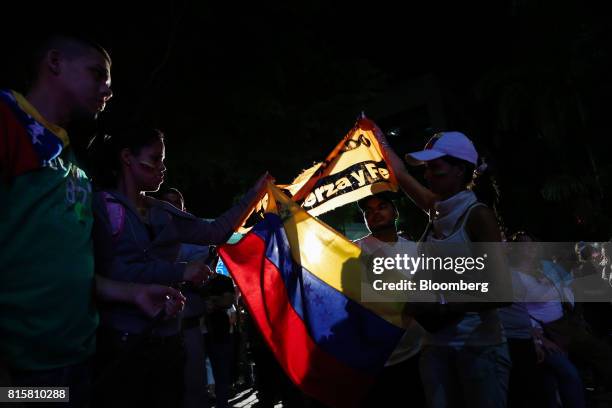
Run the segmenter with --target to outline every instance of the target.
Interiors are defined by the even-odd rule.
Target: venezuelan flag
[[[318,163],[305,170],[289,185],[280,186],[291,193],[293,200],[298,203],[313,216],[317,216],[341,206],[358,200],[369,195],[384,191],[398,191],[398,186],[396,177],[388,166],[385,152],[378,143],[382,133],[375,123],[367,118],[362,114],[353,127],[326,158],[323,162]]]
[[[271,349],[289,377],[306,393],[332,407],[357,406],[399,342],[404,332],[400,322],[401,305],[396,303],[367,303],[360,300],[364,265],[360,260],[361,250],[343,236],[310,215],[272,184],[267,185],[267,210],[262,220],[236,244],[222,246],[220,255],[240,289],[251,314]]]
[[[2,123],[13,137],[3,142],[7,144],[3,146],[10,150],[19,151],[18,160],[12,167],[14,174],[5,174],[5,176],[15,177],[30,171],[49,166],[51,161],[57,158],[69,144],[69,139],[65,130],[46,121],[27,100],[24,96],[14,91],[0,90],[0,116],[8,119],[7,123]],[[12,111],[13,115],[6,113],[2,115],[3,111]]]

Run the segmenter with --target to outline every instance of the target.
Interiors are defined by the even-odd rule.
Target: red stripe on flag
[[[288,376],[305,393],[333,407],[357,407],[373,383],[373,377],[347,366],[319,348],[309,334],[304,322],[291,306],[283,279],[277,267],[265,257],[265,248],[263,240],[254,233],[249,233],[236,245],[225,245],[221,247],[219,253],[240,289],[250,312],[265,339]]]
[[[11,182],[13,178],[29,171],[35,170],[41,167],[40,161],[33,147],[31,139],[23,125],[18,121],[13,112],[4,101],[0,101],[0,165],[3,169],[3,175],[6,182]]]

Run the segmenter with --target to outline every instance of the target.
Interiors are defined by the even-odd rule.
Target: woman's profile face
[[[425,171],[424,176],[431,190],[435,193],[444,198],[448,198],[463,189],[463,173],[465,170],[459,166],[455,166],[450,164],[442,158],[439,158],[425,163]]]
[[[149,145],[142,147],[138,155],[133,155],[130,161],[130,165],[127,170],[133,179],[138,191],[157,191],[163,182],[165,176],[166,168],[164,164],[165,154],[165,146],[162,140],[157,140]]]

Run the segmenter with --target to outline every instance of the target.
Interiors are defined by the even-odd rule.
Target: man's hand
[[[545,359],[547,355],[558,353],[565,353],[558,345],[546,338],[541,328],[535,328],[532,332],[536,353],[537,363],[542,363]]]
[[[173,288],[166,286],[154,284],[134,284],[133,289],[133,303],[137,305],[147,316],[154,317],[158,315],[160,311],[164,310],[166,317],[173,317],[183,309],[186,299],[181,292]]]
[[[184,281],[191,282],[195,285],[200,285],[212,275],[213,273],[209,266],[202,260],[196,260],[188,263],[186,266],[183,277]]]

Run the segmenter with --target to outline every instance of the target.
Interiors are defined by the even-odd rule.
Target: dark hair
[[[184,205],[184,198],[181,192],[177,189],[173,187],[164,187],[157,192],[156,197],[160,198],[160,199],[164,196],[168,194],[174,194],[178,196],[182,204]]]
[[[118,132],[114,135],[97,135],[91,142],[88,147],[89,168],[94,186],[98,189],[116,188],[117,180],[121,170],[120,152],[127,147],[134,155],[138,155],[143,148],[152,144],[157,141],[164,141],[164,135],[161,131],[157,129],[138,127],[131,127]]]
[[[229,277],[222,274],[214,274],[206,283],[210,295],[221,295],[224,293],[234,293],[234,287],[233,280]]]
[[[397,206],[396,206],[390,193],[386,192],[383,192],[368,196],[357,201],[357,204],[359,208],[362,212],[365,212],[367,204],[371,199],[376,198],[377,198],[388,203],[396,210],[397,210]]]
[[[473,163],[447,155],[441,158],[449,164],[455,166],[464,167],[464,177],[462,181],[465,187],[473,192],[479,201],[485,204],[494,211],[496,217],[502,231],[504,227],[503,218],[500,209],[500,190],[494,172],[494,167],[491,163],[487,163],[484,170],[478,171]],[[481,157],[481,163],[486,162]]]
[[[507,239],[508,242],[522,242],[518,240],[521,238],[527,238],[531,239],[531,241],[535,242],[539,242],[540,240],[534,235],[523,230],[520,230],[510,235]]]
[[[524,257],[524,246],[514,245],[510,245],[508,248],[508,255],[507,253],[509,264],[512,266],[516,266],[520,264]],[[533,242],[531,243],[536,243],[540,241],[537,237],[530,233],[523,230],[521,230],[512,234],[507,238],[507,242],[512,243],[517,243],[522,242],[520,238],[528,238]],[[541,260],[543,255],[542,250],[540,247],[539,258],[533,261],[539,263],[540,258]],[[537,244],[531,244],[534,245],[539,245]]]
[[[86,36],[75,34],[61,33],[48,36],[37,44],[29,56],[27,77],[28,86],[32,85],[38,77],[40,65],[49,51],[55,49],[60,50],[72,56],[82,55],[86,51],[92,49],[98,51],[110,65],[112,63],[111,58],[107,50],[99,44]]]
[[[590,260],[595,252],[602,251],[602,244],[595,242],[588,242],[580,241],[575,244],[574,249],[575,247],[575,252],[578,257],[579,261],[585,261]]]

